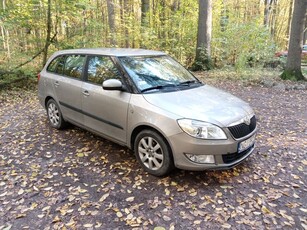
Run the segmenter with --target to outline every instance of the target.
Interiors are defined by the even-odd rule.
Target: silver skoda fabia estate
[[[230,94],[205,84],[201,82],[176,61],[162,52],[138,49],[100,48],[102,49],[79,49],[58,51],[52,55],[39,75],[38,94],[41,105],[46,109],[48,118],[51,126],[57,129],[61,129],[69,122],[129,148],[133,150],[140,165],[148,172],[156,176],[162,176],[168,173],[175,167],[188,170],[223,169],[231,168],[246,159],[254,150],[256,130],[256,119],[252,108],[245,102]]]

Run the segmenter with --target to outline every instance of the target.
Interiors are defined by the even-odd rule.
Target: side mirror
[[[103,89],[106,90],[123,90],[123,86],[121,82],[119,80],[115,79],[107,79],[109,80],[105,80],[102,85]]]

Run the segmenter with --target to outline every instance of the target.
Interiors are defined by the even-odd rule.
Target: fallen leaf
[[[168,216],[165,215],[162,217],[164,219],[162,220],[169,221],[172,219]]]
[[[52,221],[52,223],[56,223],[61,221],[61,220],[57,215]]]
[[[154,230],[167,230],[163,227],[157,226],[159,227],[155,227]]]
[[[223,228],[230,229],[232,226],[230,224],[226,223],[225,222],[222,226]]]
[[[0,197],[4,197],[7,193],[7,191],[5,192],[1,194],[0,193]]]
[[[99,202],[102,202],[106,200],[106,199],[109,195],[109,193],[107,193],[103,195],[99,200]]]
[[[130,202],[134,201],[134,197],[130,197],[126,198],[127,203],[128,202]]]
[[[124,217],[123,216],[123,214],[121,212],[117,212],[116,214],[118,218]]]
[[[220,192],[217,192],[216,195],[218,197],[222,197],[224,195]]]
[[[83,227],[88,228],[92,228],[93,226],[93,224],[87,223],[88,224],[84,224]]]
[[[275,216],[276,215],[267,208],[268,207],[262,206],[261,211],[265,214],[271,215]]]

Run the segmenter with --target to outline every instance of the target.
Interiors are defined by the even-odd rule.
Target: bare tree
[[[212,0],[199,0],[199,5],[198,26],[197,40],[196,55],[195,62],[193,66],[193,69],[198,70],[207,69],[211,69],[212,67],[211,56],[211,44],[212,22]]]
[[[307,0],[295,0],[292,20],[291,24],[291,28],[289,46],[286,67],[284,71],[281,76],[282,79],[301,80],[306,80],[303,75],[301,71],[301,58],[303,39],[303,34],[307,4]]]

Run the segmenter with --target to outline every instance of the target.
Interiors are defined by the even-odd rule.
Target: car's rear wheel
[[[162,136],[156,132],[151,130],[142,130],[137,136],[135,140],[134,147],[135,154],[137,159],[143,168],[148,172],[153,175],[158,176],[163,176],[169,173],[174,167],[174,165],[171,151],[168,144]]]
[[[62,116],[62,114],[58,105],[53,99],[49,99],[47,103],[47,114],[49,122],[51,126],[57,129],[61,129],[65,127],[67,123],[65,121]]]

